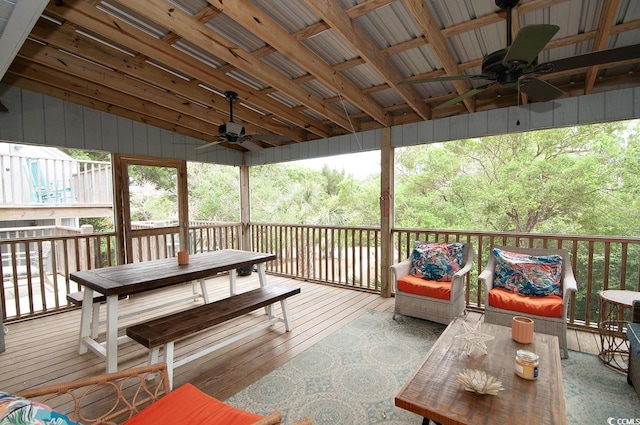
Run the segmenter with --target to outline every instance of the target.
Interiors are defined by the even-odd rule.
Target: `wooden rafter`
[[[378,51],[376,48],[357,27],[335,0],[307,0],[307,4],[336,32],[356,51],[365,62],[381,75],[382,79],[386,81],[389,86],[395,90],[422,119],[428,119],[432,116],[430,109],[419,96],[416,91],[408,86],[400,86],[396,83],[401,80],[401,76]]]
[[[446,43],[445,38],[442,33],[426,3],[422,0],[404,0],[404,2],[421,29],[428,39],[430,44],[443,66],[444,71],[448,75],[460,75],[461,71]],[[469,85],[461,81],[451,81],[458,94],[461,95],[469,90]],[[469,112],[475,112],[475,107],[474,102],[472,98],[467,98],[462,100]]]
[[[611,31],[619,5],[619,0],[610,0],[604,2],[603,9],[601,13],[596,38],[595,36],[594,52],[606,48]],[[591,94],[600,66],[594,66],[589,68],[586,75],[585,94]]]

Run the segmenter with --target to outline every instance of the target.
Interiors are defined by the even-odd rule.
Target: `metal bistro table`
[[[602,362],[615,369],[622,371],[628,371],[628,366],[629,347],[626,335],[626,326],[628,322],[624,316],[625,308],[631,307],[634,300],[640,300],[640,292],[625,290],[605,290],[600,293],[600,303],[598,327],[600,337],[601,349],[599,356]]]
[[[117,371],[118,353],[118,344],[129,339],[125,336],[118,339],[118,301],[119,297],[140,293],[191,281],[200,280],[212,277],[221,272],[230,271],[230,294],[235,295],[235,269],[257,264],[260,286],[266,286],[266,279],[264,263],[275,259],[277,255],[273,254],[234,250],[222,250],[190,255],[189,264],[179,265],[176,258],[170,258],[71,273],[71,279],[84,286],[84,294],[81,319],[79,353],[84,354],[90,349],[105,360],[107,373]],[[95,340],[91,334],[91,322],[94,290],[106,296],[106,340],[103,344]]]

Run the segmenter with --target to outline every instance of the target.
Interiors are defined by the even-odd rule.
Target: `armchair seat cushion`
[[[426,297],[446,300],[450,300],[451,294],[451,282],[443,281],[428,280],[411,275],[407,275],[397,280],[397,289],[400,291],[416,295],[426,296]]]
[[[494,288],[488,292],[488,304],[495,308],[512,311],[515,313],[524,313],[538,316],[559,318],[563,316],[563,298],[555,295],[550,295],[543,297],[524,296],[510,291],[499,288]]]
[[[168,425],[178,424],[189,425],[210,424],[243,425],[253,424],[264,417],[233,407],[202,392],[192,385],[187,383],[167,395],[146,408],[122,424],[125,425],[136,425],[147,424],[160,425],[164,424]]]

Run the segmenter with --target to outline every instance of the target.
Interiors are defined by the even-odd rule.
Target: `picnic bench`
[[[296,288],[274,285],[269,285],[252,290],[217,301],[134,325],[126,329],[127,336],[149,349],[149,364],[158,363],[160,347],[163,347],[163,360],[167,365],[169,380],[169,388],[173,386],[173,369],[224,347],[279,322],[283,322],[287,331],[292,331],[292,324],[288,314],[286,299],[300,292],[300,288]],[[176,341],[230,320],[247,314],[261,308],[266,308],[268,320],[259,323],[243,331],[229,336],[186,357],[176,361],[174,357],[174,346]],[[272,305],[279,301],[281,305],[282,317],[274,317]]]

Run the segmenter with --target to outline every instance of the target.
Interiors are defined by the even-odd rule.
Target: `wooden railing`
[[[570,253],[573,268],[578,284],[578,291],[570,303],[569,322],[572,326],[593,328],[597,322],[599,302],[598,293],[604,289],[640,290],[640,238],[618,237],[458,231],[417,229],[393,229],[394,246],[393,263],[408,258],[415,240],[438,241],[458,241],[471,243],[475,252],[475,266],[467,283],[466,303],[470,309],[483,309],[483,294],[476,277],[487,261],[491,247],[496,245],[564,248]],[[266,265],[269,273],[371,292],[381,292],[381,248],[380,229],[372,227],[358,227],[295,225],[255,223],[249,226],[254,251],[273,252],[278,258]],[[116,264],[115,233],[41,236],[34,233],[35,237],[16,237],[0,241],[2,256],[2,283],[4,290],[0,293],[5,319],[9,321],[66,308],[65,293],[80,290],[69,278],[69,272],[108,266]],[[189,231],[190,252],[203,252],[227,248],[241,249],[242,227],[239,223],[210,224],[193,222]],[[144,261],[175,256],[178,238],[176,228],[159,229],[139,234],[132,243],[145,249],[136,249],[133,261]]]
[[[3,170],[2,181],[0,185],[0,205],[9,206],[22,205],[108,205],[112,205],[112,175],[110,162],[105,162],[46,158],[36,158],[19,155],[0,155],[0,166]]]
[[[469,308],[483,309],[483,293],[477,282],[477,276],[487,261],[491,247],[496,245],[562,248],[568,251],[572,259],[572,265],[578,284],[578,291],[571,301],[568,321],[571,325],[593,327],[597,322],[600,291],[604,289],[619,289],[640,290],[640,238],[596,236],[560,235],[517,233],[478,232],[397,228],[393,230],[394,246],[394,262],[399,262],[409,257],[415,240],[436,241],[459,241],[471,243],[475,252],[475,266],[467,282],[466,302]],[[267,266],[270,272],[308,280],[373,291],[380,291],[381,273],[380,231],[376,228],[356,227],[331,227],[275,224],[252,224],[253,245],[256,250],[277,253],[278,259]]]
[[[27,229],[1,229],[0,235],[8,237],[0,240],[0,250],[2,257],[0,264],[0,298],[3,320],[9,322],[69,308],[66,298],[66,294],[80,290],[79,285],[70,279],[70,272],[100,268],[117,264],[116,233],[80,233],[82,229],[76,229],[57,226],[46,226]],[[241,225],[237,223],[200,225],[195,224],[189,230],[191,252],[202,252],[229,248],[240,249],[240,235]],[[147,232],[139,232],[132,242],[134,255],[131,262],[149,261],[162,258],[175,257],[178,245],[178,234],[170,228],[164,229],[156,228]]]
[[[371,227],[336,227],[276,224],[252,224],[251,229],[254,250],[277,254],[277,260],[267,264],[267,270],[273,273],[326,283],[379,292],[381,283],[380,276],[380,229]]]

